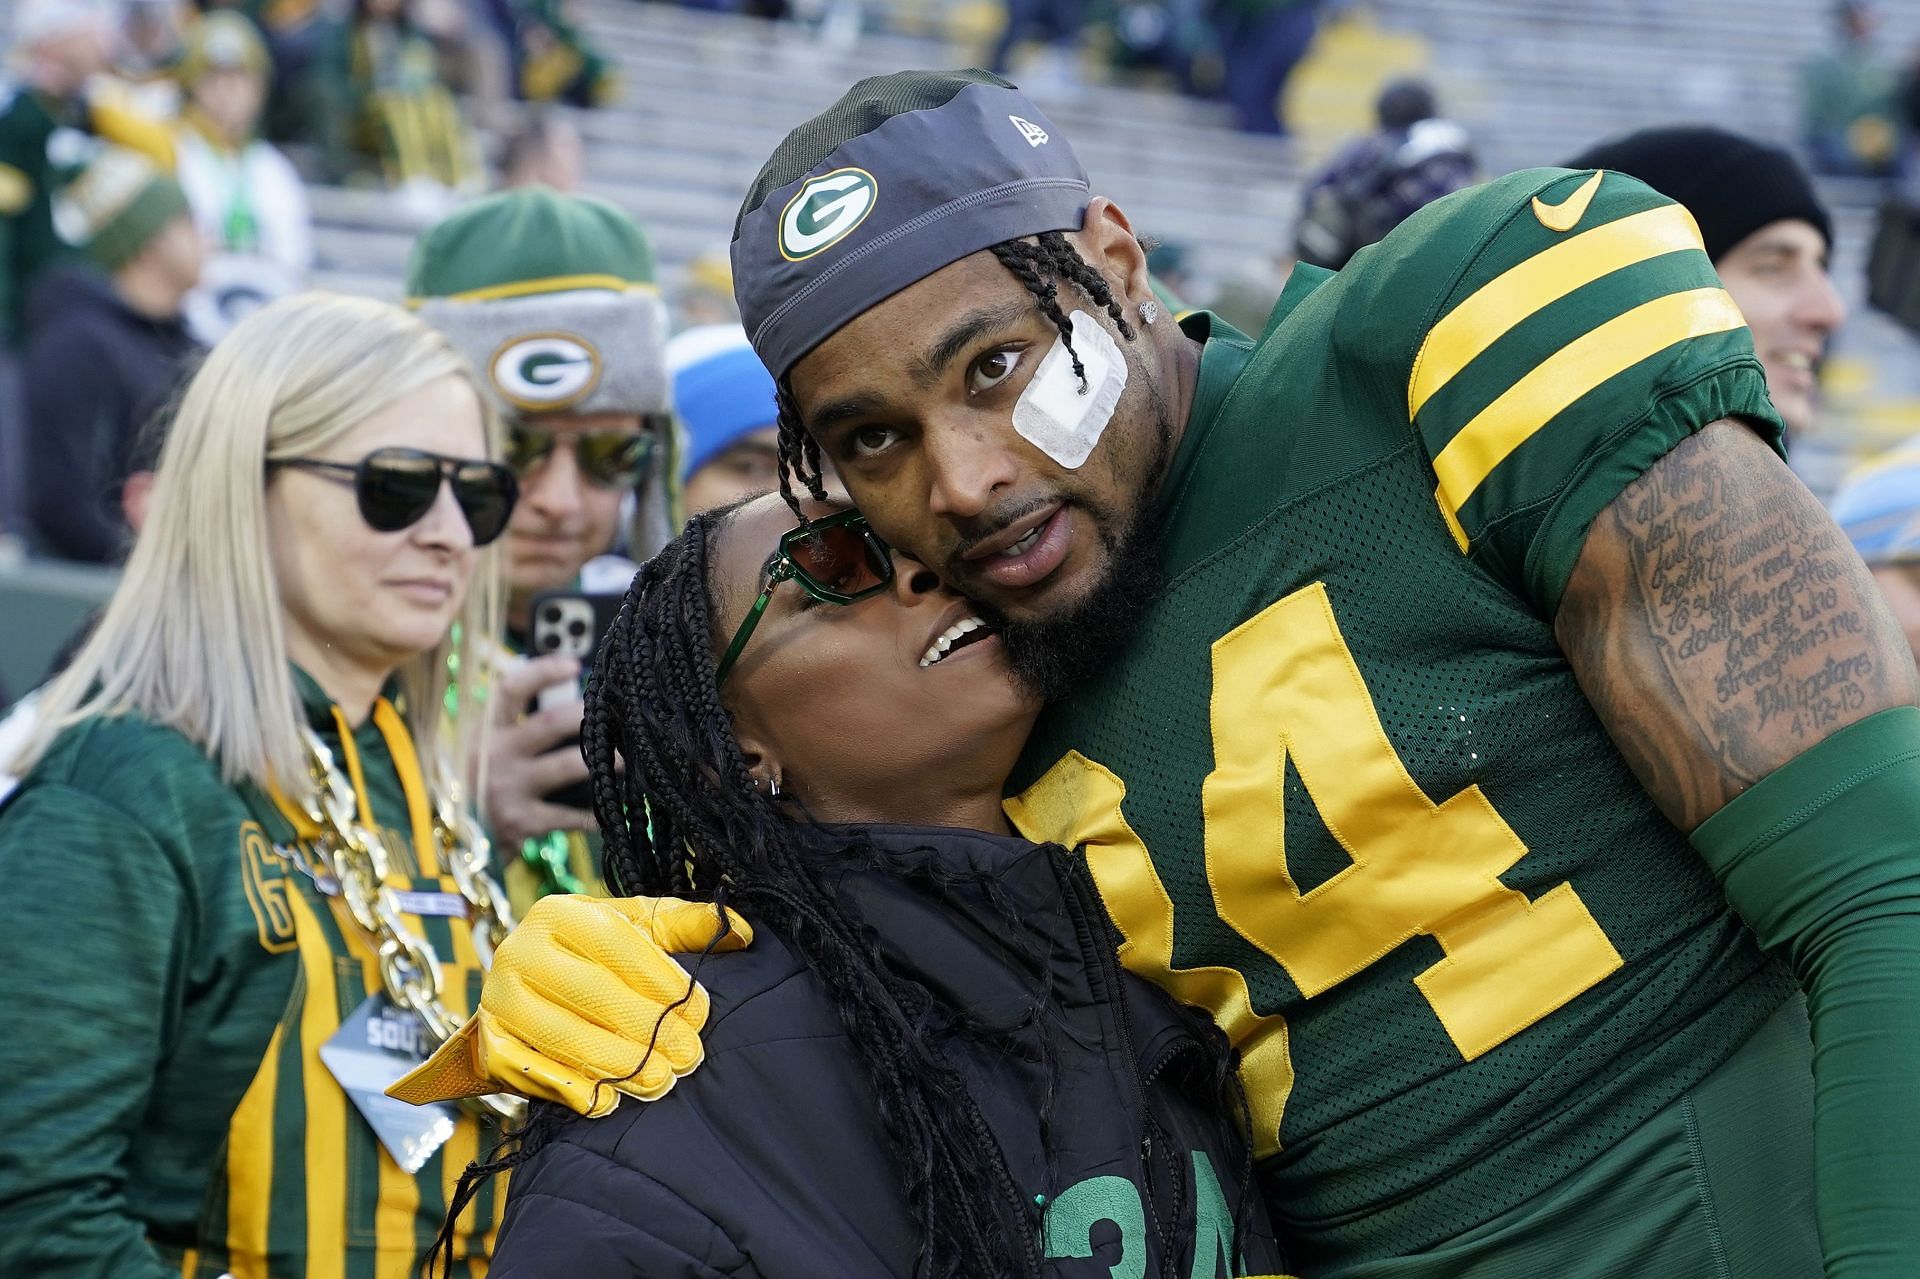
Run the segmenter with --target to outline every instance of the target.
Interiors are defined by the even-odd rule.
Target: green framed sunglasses
[[[723,684],[764,614],[778,585],[791,579],[817,601],[844,606],[873,596],[887,589],[895,577],[890,551],[859,511],[849,509],[797,526],[783,534],[766,568],[765,585],[719,661],[716,672],[716,684]]]

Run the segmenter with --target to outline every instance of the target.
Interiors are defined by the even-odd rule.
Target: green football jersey
[[[1687,212],[1625,176],[1534,169],[1437,201],[1336,275],[1300,267],[1257,344],[1201,316],[1187,327],[1207,340],[1195,403],[1161,497],[1167,588],[1120,659],[1045,715],[1007,806],[1028,837],[1083,844],[1132,969],[1213,1013],[1239,1048],[1264,1180],[1302,1274],[1337,1260],[1407,1255],[1487,1220],[1570,1173],[1702,1079],[1791,994],[1791,978],[1758,947],[1685,837],[1662,817],[1592,713],[1555,639],[1552,621],[1590,521],[1684,436],[1722,417],[1741,416],[1778,447],[1780,429],[1740,314],[1720,286]]]

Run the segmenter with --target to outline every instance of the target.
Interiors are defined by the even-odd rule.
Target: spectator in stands
[[[0,328],[16,346],[23,340],[20,324],[28,290],[40,271],[72,250],[55,231],[52,219],[52,196],[82,168],[105,140],[145,152],[163,167],[172,165],[172,146],[163,126],[139,116],[101,85],[100,76],[107,66],[113,32],[112,8],[105,0],[19,0],[13,11],[13,56],[20,65],[19,79],[0,87]]]
[[[517,41],[518,92],[530,102],[556,102],[581,108],[603,106],[614,100],[619,90],[619,79],[613,66],[592,44],[584,33],[578,7],[564,0],[521,0],[515,5]]]
[[[1252,133],[1279,135],[1288,132],[1280,114],[1280,96],[1292,71],[1309,50],[1317,28],[1320,0],[1217,0],[1216,15],[1224,64],[1223,91],[1239,128]]]
[[[137,109],[143,114],[157,120],[171,120],[181,107],[181,90],[176,78],[179,63],[184,51],[186,25],[192,20],[192,8],[183,0],[126,0],[116,48],[113,72],[130,86]]]
[[[1295,232],[1295,256],[1301,261],[1333,270],[1341,269],[1358,250],[1378,241],[1413,212],[1440,197],[1478,181],[1478,164],[1465,128],[1440,116],[1432,89],[1420,80],[1390,82],[1376,100],[1377,131],[1345,146],[1304,192],[1301,217]]]
[[[1841,488],[1831,504],[1832,515],[1869,567],[1917,656],[1920,660],[1920,436],[1857,469]]]
[[[1671,127],[1647,130],[1597,145],[1569,162],[1567,167],[1612,169],[1636,177],[1687,208],[1698,225],[1708,255],[1747,322],[1767,378],[1769,395],[1790,433],[1807,431],[1817,416],[1818,374],[1830,339],[1845,319],[1846,309],[1830,277],[1831,227],[1829,217],[1800,164],[1784,150],[1711,127]]]
[[[335,180],[348,173],[349,95],[345,6],[332,0],[197,0],[204,11],[233,10],[249,18],[264,37],[270,56],[269,94],[262,120],[262,135],[275,142],[311,148],[314,165]]]
[[[534,109],[508,138],[501,156],[501,186],[506,189],[533,186],[544,186],[563,193],[577,193],[585,178],[585,146],[579,131],[565,115],[553,110]]]
[[[673,379],[673,405],[684,436],[681,472],[683,506],[690,517],[778,488],[777,405],[774,383],[738,323],[692,328],[675,336],[666,347],[666,360]]]
[[[188,96],[177,138],[177,174],[210,253],[203,285],[189,298],[189,314],[198,337],[211,345],[249,310],[303,287],[313,261],[311,216],[303,183],[285,155],[257,135],[270,66],[267,49],[256,28],[240,13],[218,10],[203,17],[190,33],[179,76]]]
[[[417,27],[407,0],[355,0],[348,50],[348,95],[352,103],[352,141],[361,158],[376,165],[387,182],[420,211],[442,210],[457,193],[473,190],[483,177],[475,140],[451,91],[440,77],[439,52],[431,39]]]
[[[212,355],[185,394],[160,465],[151,517],[97,630],[42,700],[38,731],[14,764],[26,777],[0,814],[0,883],[12,908],[0,938],[0,971],[32,976],[33,994],[8,1000],[9,1033],[1,1038],[0,1274],[12,1277],[413,1274],[461,1168],[500,1133],[473,1114],[450,1110],[396,1126],[355,1112],[370,1045],[406,1050],[426,1028],[393,1005],[402,981],[337,893],[340,879],[364,875],[391,910],[382,925],[435,959],[440,975],[419,998],[457,1022],[481,971],[474,947],[493,917],[455,777],[481,754],[482,716],[447,721],[448,697],[470,706],[486,692],[482,645],[499,617],[490,541],[509,514],[514,488],[470,370],[444,340],[394,306],[310,293],[257,312]],[[498,1204],[463,1219],[456,1253],[483,1269]],[[329,827],[360,827],[353,843],[323,836]]]
[[[705,325],[738,323],[740,316],[734,297],[730,256],[726,246],[719,246],[702,252],[689,263],[673,296],[673,317],[677,329],[686,329]]]
[[[615,549],[625,503],[635,504],[626,549],[637,560],[665,543],[673,527],[666,460],[671,440],[670,387],[665,365],[666,313],[654,283],[654,259],[643,231],[628,215],[604,201],[524,187],[475,201],[427,231],[414,246],[406,285],[411,304],[468,355],[508,417],[509,460],[520,477],[520,499],[503,545],[508,598],[506,647],[526,652],[534,596],[554,589],[623,590],[634,569],[625,559],[602,575],[589,563]],[[539,691],[576,679],[579,671],[570,658],[547,655],[508,672],[494,703],[503,721],[494,739],[483,809],[505,858],[509,890],[521,904],[542,892],[596,884],[598,854],[583,837],[595,824],[586,807],[554,804],[546,796],[588,776],[577,743],[581,709],[576,698],[519,719]]]
[[[1014,50],[1022,41],[1037,40],[1056,53],[1062,62],[1069,62],[1085,21],[1082,0],[1004,0],[1005,23],[989,56],[988,69],[997,74],[1005,74]]]
[[[1902,142],[1894,102],[1897,74],[1875,46],[1874,39],[1881,20],[1875,0],[1842,0],[1833,10],[1838,25],[1837,42],[1829,51],[1802,67],[1802,133],[1816,172],[1838,176],[1884,176],[1897,170]]]
[[[172,396],[197,348],[184,320],[183,300],[198,281],[205,251],[180,185],[132,152],[106,151],[64,191],[58,213],[97,270],[65,264],[38,280],[29,304],[31,337],[23,355],[28,509],[41,550],[59,558],[100,563],[118,562],[125,550],[126,530],[119,503],[136,435]]]

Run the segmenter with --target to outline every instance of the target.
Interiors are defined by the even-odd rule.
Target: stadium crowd
[[[0,1039],[0,1276],[1279,1274],[1365,1278],[1710,1273],[1884,1277],[1920,1260],[1920,1198],[1877,1135],[1907,1132],[1912,1104],[1847,1083],[1898,1076],[1914,1010],[1885,992],[1920,954],[1920,786],[1892,775],[1920,749],[1920,437],[1872,460],[1824,508],[1777,462],[1824,412],[1821,365],[1848,319],[1819,174],[1868,181],[1881,201],[1868,293],[1890,315],[1920,325],[1920,63],[1904,73],[1875,46],[1872,3],[1835,6],[1836,45],[1806,64],[1802,130],[1792,141],[1681,121],[1595,139],[1551,169],[1492,174],[1429,82],[1378,84],[1373,123],[1301,182],[1297,217],[1272,233],[1285,278],[1243,333],[1208,309],[1261,284],[1194,273],[1192,244],[1141,240],[1019,91],[985,72],[867,81],[796,129],[754,181],[728,258],[666,279],[645,225],[592,190],[587,114],[646,87],[626,83],[571,0],[14,0],[0,143],[0,533],[19,558],[117,571],[110,595],[32,688],[0,689],[0,964],[15,1032]],[[1243,132],[1280,134],[1286,81],[1326,16],[1322,0],[1007,0],[977,58],[1012,79],[1113,76],[1219,100]],[[375,191],[417,229],[396,304],[313,291],[315,185]],[[1289,857],[1334,864],[1364,836],[1411,857],[1420,838],[1514,900],[1453,900],[1438,871],[1322,935]],[[1289,740],[1251,761],[1205,680],[1254,680],[1239,637],[1283,647],[1315,725],[1370,723],[1379,752],[1344,756]],[[825,45],[878,20],[859,0],[685,0],[805,27]],[[1462,460],[1457,440],[1536,410],[1565,427],[1565,460],[1523,452],[1531,432]],[[1304,851],[1281,854],[1279,875],[1222,868],[1311,803],[1327,818]],[[1699,697],[1683,635],[1729,654],[1705,741],[1673,744]],[[1106,572],[1083,610],[1022,598],[1047,556]],[[1239,599],[1344,520],[1313,570],[1334,584]],[[1531,915],[1540,967],[1520,994],[1487,981]],[[893,248],[855,277],[829,252],[870,216]],[[1298,507],[1240,481],[1277,454],[1306,474]],[[1811,652],[1826,665],[1757,710],[1738,699]],[[1232,900],[1281,897],[1319,953]],[[1447,1066],[1408,1066],[1369,1041],[1387,1023]],[[1771,630],[1727,603],[1737,584],[1787,601]],[[1033,473],[1067,478],[1022,510],[994,506]],[[1292,420],[1326,432],[1297,456],[1260,433]],[[1673,313],[1665,342],[1621,363],[1636,326]],[[976,424],[986,404],[1018,443],[991,451]],[[1649,610],[1650,641],[1617,626],[1621,599]],[[1449,697],[1446,742],[1408,727]],[[1432,968],[1379,961],[1406,941],[1430,947]],[[1408,448],[1373,447],[1393,404]],[[1832,798],[1828,827],[1780,795]],[[954,691],[933,698],[912,677],[940,668]]]

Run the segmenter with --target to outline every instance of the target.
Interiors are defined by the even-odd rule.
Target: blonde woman
[[[0,1274],[38,1277],[404,1276],[437,1232],[451,1183],[490,1139],[495,1113],[417,1112],[368,1100],[469,1008],[489,946],[507,926],[450,779],[479,757],[483,714],[446,722],[446,704],[480,696],[470,646],[497,630],[499,604],[490,552],[517,495],[495,424],[464,361],[426,325],[386,304],[313,294],[282,300],[246,318],[210,356],[185,393],[158,468],[150,515],[98,631],[44,698],[39,729],[15,764],[24,781],[0,813],[0,963],[7,1013],[0,1056]],[[457,1274],[483,1275],[496,1204],[482,1201],[461,1221]]]

